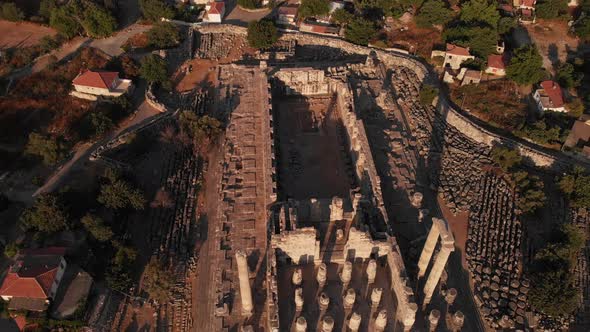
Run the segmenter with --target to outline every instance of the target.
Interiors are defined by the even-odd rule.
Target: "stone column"
[[[296,308],[296,312],[300,312],[302,310],[304,303],[303,292],[301,287],[299,287],[295,289],[294,301],[295,301]]]
[[[403,313],[404,315],[401,320],[403,327],[404,332],[409,332],[413,326],[415,321],[416,313],[418,309],[418,307],[416,303],[408,303],[408,305],[406,309]]]
[[[454,251],[454,245],[446,243],[442,246],[435,260],[425,285],[424,288],[424,294],[423,309],[430,302],[432,295],[438,283],[446,264],[451,252]]]
[[[411,201],[411,203],[414,207],[419,208],[422,206],[423,194],[419,192],[415,192],[412,196]]]
[[[297,318],[296,323],[296,332],[306,332],[307,330],[307,322],[305,318],[306,317],[301,316]]]
[[[323,317],[323,318],[321,321],[321,332],[332,332],[334,327],[334,320],[331,316],[327,315]]]
[[[302,272],[301,268],[297,268],[293,271],[292,280],[293,285],[297,286],[301,285],[302,281]]]
[[[349,309],[353,307],[356,299],[356,293],[353,288],[349,288],[346,292],[346,295],[344,296],[343,303],[344,307]]]
[[[435,223],[437,219],[433,218],[433,223],[428,235],[419,259],[418,265],[419,271],[418,275],[418,279],[422,278],[425,274],[429,264],[430,260],[435,248],[440,234],[437,226]]]
[[[371,259],[368,264],[367,267],[366,271],[368,280],[368,284],[372,284],[375,280],[377,267],[376,261],[373,259]]]
[[[340,274],[340,278],[342,282],[343,286],[343,291],[347,289],[348,285],[351,280],[352,276],[352,263],[348,261],[346,261],[343,266],[343,268]]]
[[[375,288],[372,290],[371,297],[371,306],[374,308],[378,307],[381,299],[382,293],[382,288]]]
[[[247,257],[245,252],[241,250],[236,250],[235,254],[238,271],[239,282],[242,307],[242,315],[249,317],[253,314],[253,300],[249,280],[249,273],[247,263]]]
[[[356,332],[359,330],[362,318],[357,312],[353,312],[353,313],[349,321],[348,327],[349,327],[351,332]]]
[[[245,325],[240,328],[240,332],[254,332],[254,328],[250,325]]]
[[[457,290],[454,288],[450,288],[449,290],[448,288],[445,298],[445,300],[449,306],[453,304],[457,296]]]
[[[335,221],[344,219],[343,218],[343,202],[342,198],[338,197],[333,197],[332,202],[330,205],[330,221]]]
[[[322,313],[326,311],[329,305],[330,301],[330,299],[326,293],[322,292],[320,296],[319,297],[319,302],[320,312]]]
[[[327,275],[327,267],[325,263],[321,263],[319,266],[317,274],[316,279],[318,283],[318,290],[322,289],[324,286],[326,281]]]
[[[439,321],[441,314],[439,310],[434,309],[434,310],[431,311],[428,318],[428,328],[430,332],[434,332],[435,331]]]
[[[453,326],[452,331],[457,332],[459,332],[463,326],[464,322],[464,315],[461,311],[457,311],[452,317],[452,322]]]
[[[387,311],[385,310],[381,310],[378,314],[375,320],[375,330],[378,332],[383,332],[387,324]]]

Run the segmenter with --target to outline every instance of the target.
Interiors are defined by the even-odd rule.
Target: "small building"
[[[295,25],[298,12],[298,10],[299,6],[297,4],[293,3],[288,3],[288,4],[278,7],[277,12],[277,21],[275,21],[279,24],[288,25]]]
[[[551,81],[549,80],[541,82],[540,86],[541,87],[534,91],[533,95],[533,99],[534,99],[540,112],[548,111],[561,112],[566,112],[562,89],[557,82]]]
[[[225,14],[225,3],[222,1],[212,1],[214,2],[210,2],[206,5],[205,10],[207,14],[205,20],[210,23],[221,23]]]
[[[318,22],[310,21],[305,21],[300,24],[299,29],[300,31],[326,35],[339,35],[340,27],[328,24]]]
[[[502,55],[492,54],[488,56],[487,62],[487,66],[485,70],[485,73],[498,76],[505,76],[506,74],[505,68],[506,70],[505,57]]]
[[[8,307],[11,310],[46,311],[50,302],[55,296],[62,280],[67,265],[64,257],[66,248],[56,247],[21,251],[17,257],[15,262],[10,268],[0,288],[0,297],[5,301],[9,302]]]
[[[582,154],[589,158],[590,158],[590,114],[584,114],[579,118],[575,121],[565,142],[563,146],[570,148],[576,148],[581,149]]]
[[[481,80],[481,71],[479,70],[465,69],[464,74],[462,70],[462,75],[460,75],[461,82],[461,86],[472,84],[479,84]]]
[[[79,73],[73,81],[74,90],[71,94],[76,97],[91,100],[96,100],[98,96],[114,97],[118,97],[128,92],[132,89],[132,81],[128,79],[120,79],[118,72],[114,72],[97,70],[84,70]]]
[[[345,7],[345,2],[343,1],[330,1],[329,6],[329,13],[331,14],[335,11],[339,9],[344,9]]]
[[[535,0],[514,0],[513,4],[517,11],[518,17],[520,22],[525,23],[534,23],[536,20],[535,6],[537,1]]]
[[[463,62],[467,60],[474,59],[474,56],[470,55],[469,48],[462,47],[452,44],[447,43],[446,46],[446,51],[445,51],[443,67],[448,67],[454,70],[458,70]]]

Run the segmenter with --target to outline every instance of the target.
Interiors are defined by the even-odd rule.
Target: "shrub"
[[[350,42],[361,45],[367,45],[373,37],[374,38],[377,32],[377,28],[373,22],[362,18],[358,18],[349,23],[345,31],[345,39]]]
[[[11,21],[21,21],[23,20],[25,16],[23,12],[17,7],[15,3],[11,2],[6,2],[8,3],[3,3],[0,8],[0,18]]]
[[[168,80],[167,70],[166,63],[162,58],[154,54],[150,54],[141,60],[140,76],[146,80],[151,83],[157,82],[162,83]]]
[[[278,39],[277,29],[272,21],[263,19],[259,21],[253,21],[248,24],[247,35],[247,39],[250,46],[259,49],[263,49],[270,48]]]
[[[100,203],[109,208],[114,209],[131,208],[137,210],[143,209],[145,204],[145,200],[143,192],[139,189],[134,187],[129,183],[119,177],[116,173],[109,169],[105,175],[106,179],[106,183],[102,184],[101,186],[99,195],[97,199]]]
[[[154,299],[161,303],[163,303],[170,299],[171,294],[170,293],[174,284],[174,280],[171,275],[158,260],[154,255],[144,270],[142,286],[152,299]]]
[[[140,7],[143,17],[148,20],[155,22],[160,21],[161,18],[167,18],[169,19],[174,17],[174,10],[172,7],[168,6],[166,1],[158,0],[140,0]]]
[[[178,44],[179,40],[179,33],[178,29],[174,24],[166,22],[159,22],[154,25],[148,32],[148,42],[150,46],[155,47],[160,49],[173,47]]]
[[[56,139],[49,137],[44,136],[37,133],[32,133],[29,135],[29,139],[25,148],[25,153],[30,155],[34,155],[40,157],[46,165],[53,165],[57,163],[65,157],[64,149],[61,145]]]
[[[429,27],[433,25],[443,25],[449,22],[452,18],[453,13],[442,0],[427,0],[420,8],[416,17],[416,23],[420,26],[425,27]]]
[[[19,250],[18,245],[14,242],[9,242],[4,248],[4,255],[8,257],[9,258],[13,258],[17,254]]]
[[[329,2],[326,0],[302,0],[299,8],[298,15],[302,19],[310,17],[315,17],[326,16],[329,12],[330,8],[329,7]]]
[[[95,215],[91,214],[87,214],[80,220],[86,230],[94,237],[97,241],[104,242],[108,241],[113,238],[114,232],[106,225],[105,225],[103,219]]]
[[[438,96],[439,90],[436,88],[430,85],[425,84],[420,91],[419,96],[420,103],[424,106],[427,107],[431,105],[435,97]]]
[[[491,151],[491,156],[495,163],[506,172],[507,172],[515,166],[519,165],[522,160],[522,158],[520,154],[517,150],[499,146],[494,146]]]
[[[44,194],[39,196],[33,205],[25,210],[21,216],[20,219],[21,224],[27,229],[31,229],[46,233],[54,233],[66,229],[68,226],[68,216],[62,204],[56,196],[49,194]]]
[[[256,0],[238,0],[238,5],[244,8],[249,9],[255,9],[260,7],[260,1]]]
[[[533,84],[538,82],[543,78],[545,74],[542,69],[542,58],[535,45],[527,45],[515,50],[514,55],[506,69],[507,77],[519,84],[524,85]]]

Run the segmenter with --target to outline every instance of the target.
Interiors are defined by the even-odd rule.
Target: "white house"
[[[506,67],[505,60],[503,55],[492,54],[488,56],[487,65],[486,70],[485,68],[485,73],[498,76],[505,76],[506,74],[505,69]]]
[[[535,101],[540,112],[548,111],[561,112],[567,112],[565,105],[561,88],[557,82],[547,80],[540,83],[540,88],[536,90],[533,94],[533,98]]]
[[[452,44],[446,43],[446,51],[444,57],[444,61],[443,66],[444,68],[449,67],[454,70],[458,70],[463,62],[470,59],[474,59],[474,56],[470,55],[469,48],[465,48]]]
[[[277,8],[277,24],[291,25],[295,24],[296,19],[298,12],[299,5],[294,3],[288,3],[285,5],[283,5]]]
[[[132,81],[128,79],[120,79],[118,72],[84,70],[79,73],[73,81],[74,90],[71,94],[75,97],[92,100],[96,100],[97,96],[118,97],[128,92],[132,89]]]
[[[207,14],[206,17],[206,21],[212,23],[221,23],[223,19],[225,12],[225,3],[222,1],[213,1],[215,2],[210,2],[206,5],[205,9]]]

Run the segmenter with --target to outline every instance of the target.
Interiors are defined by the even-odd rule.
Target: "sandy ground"
[[[577,51],[579,43],[579,39],[568,34],[567,22],[558,20],[547,21],[543,20],[538,20],[537,24],[525,26],[530,38],[538,47],[540,52],[543,57],[543,67],[554,73],[554,66],[559,62],[564,62],[572,53]]]
[[[245,26],[251,21],[259,20],[269,15],[273,10],[267,9],[256,11],[247,11],[237,6],[237,0],[231,0],[226,3],[226,13],[228,13],[224,19],[224,23]]]
[[[32,46],[38,44],[41,38],[45,36],[52,36],[56,34],[55,30],[51,28],[27,22],[12,22],[0,20],[0,49],[12,47],[23,47]]]
[[[90,47],[95,47],[112,56],[118,56],[125,52],[120,47],[131,37],[149,30],[152,26],[146,25],[133,24],[128,28],[119,32],[112,36],[107,38],[95,40],[90,43]]]

